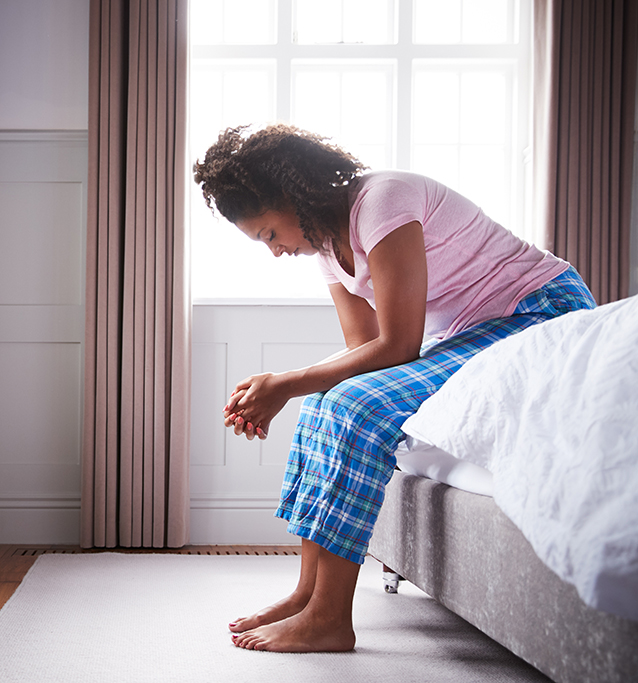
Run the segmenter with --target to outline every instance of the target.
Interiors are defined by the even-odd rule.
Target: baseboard
[[[79,499],[58,499],[52,502],[44,499],[35,499],[27,500],[23,498],[11,501],[5,498],[0,501],[0,543],[5,544],[29,543],[36,544],[56,544],[73,545],[79,543],[80,516]]]
[[[239,544],[274,545],[297,543],[298,539],[286,532],[286,522],[274,517],[274,506],[255,501],[241,507],[230,501],[217,502],[215,506],[194,501],[191,510],[191,526],[190,543],[200,545],[235,545]],[[79,545],[80,513],[80,497],[0,497],[0,544],[50,544]]]

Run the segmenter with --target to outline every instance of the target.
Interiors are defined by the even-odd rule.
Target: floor
[[[214,555],[300,555],[301,546],[295,545],[207,545],[187,546],[177,549],[131,549],[127,548],[99,549],[83,549],[78,546],[40,545],[18,545],[0,544],[0,609],[7,602],[40,554],[67,553],[73,554],[87,552],[91,553],[100,552],[159,553]]]

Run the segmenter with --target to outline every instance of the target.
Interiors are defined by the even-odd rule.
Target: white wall
[[[84,256],[86,195],[88,92],[88,32],[89,0],[2,0],[0,7],[0,261],[0,543],[78,543],[79,533],[81,415],[82,409],[82,354],[84,307]]]
[[[89,0],[3,0],[0,4],[0,129],[71,130],[86,130],[88,118],[88,40]]]

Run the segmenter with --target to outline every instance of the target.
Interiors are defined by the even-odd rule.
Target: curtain
[[[185,207],[186,195],[187,0],[91,0],[89,75],[89,150],[85,365],[85,400],[82,463],[82,514],[81,543],[83,547],[182,547],[189,539],[189,485],[188,478],[190,371],[190,315],[189,250]]]
[[[638,30],[638,3],[634,0],[534,0],[534,108],[536,231],[544,236],[544,247],[573,264],[585,279],[599,304],[628,296],[633,146]]]

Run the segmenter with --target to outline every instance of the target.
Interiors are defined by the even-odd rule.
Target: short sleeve
[[[369,179],[361,189],[352,208],[351,217],[354,221],[358,241],[367,255],[386,236],[401,226],[414,221],[422,223],[425,212],[425,194],[411,182],[395,177],[376,176]]]

